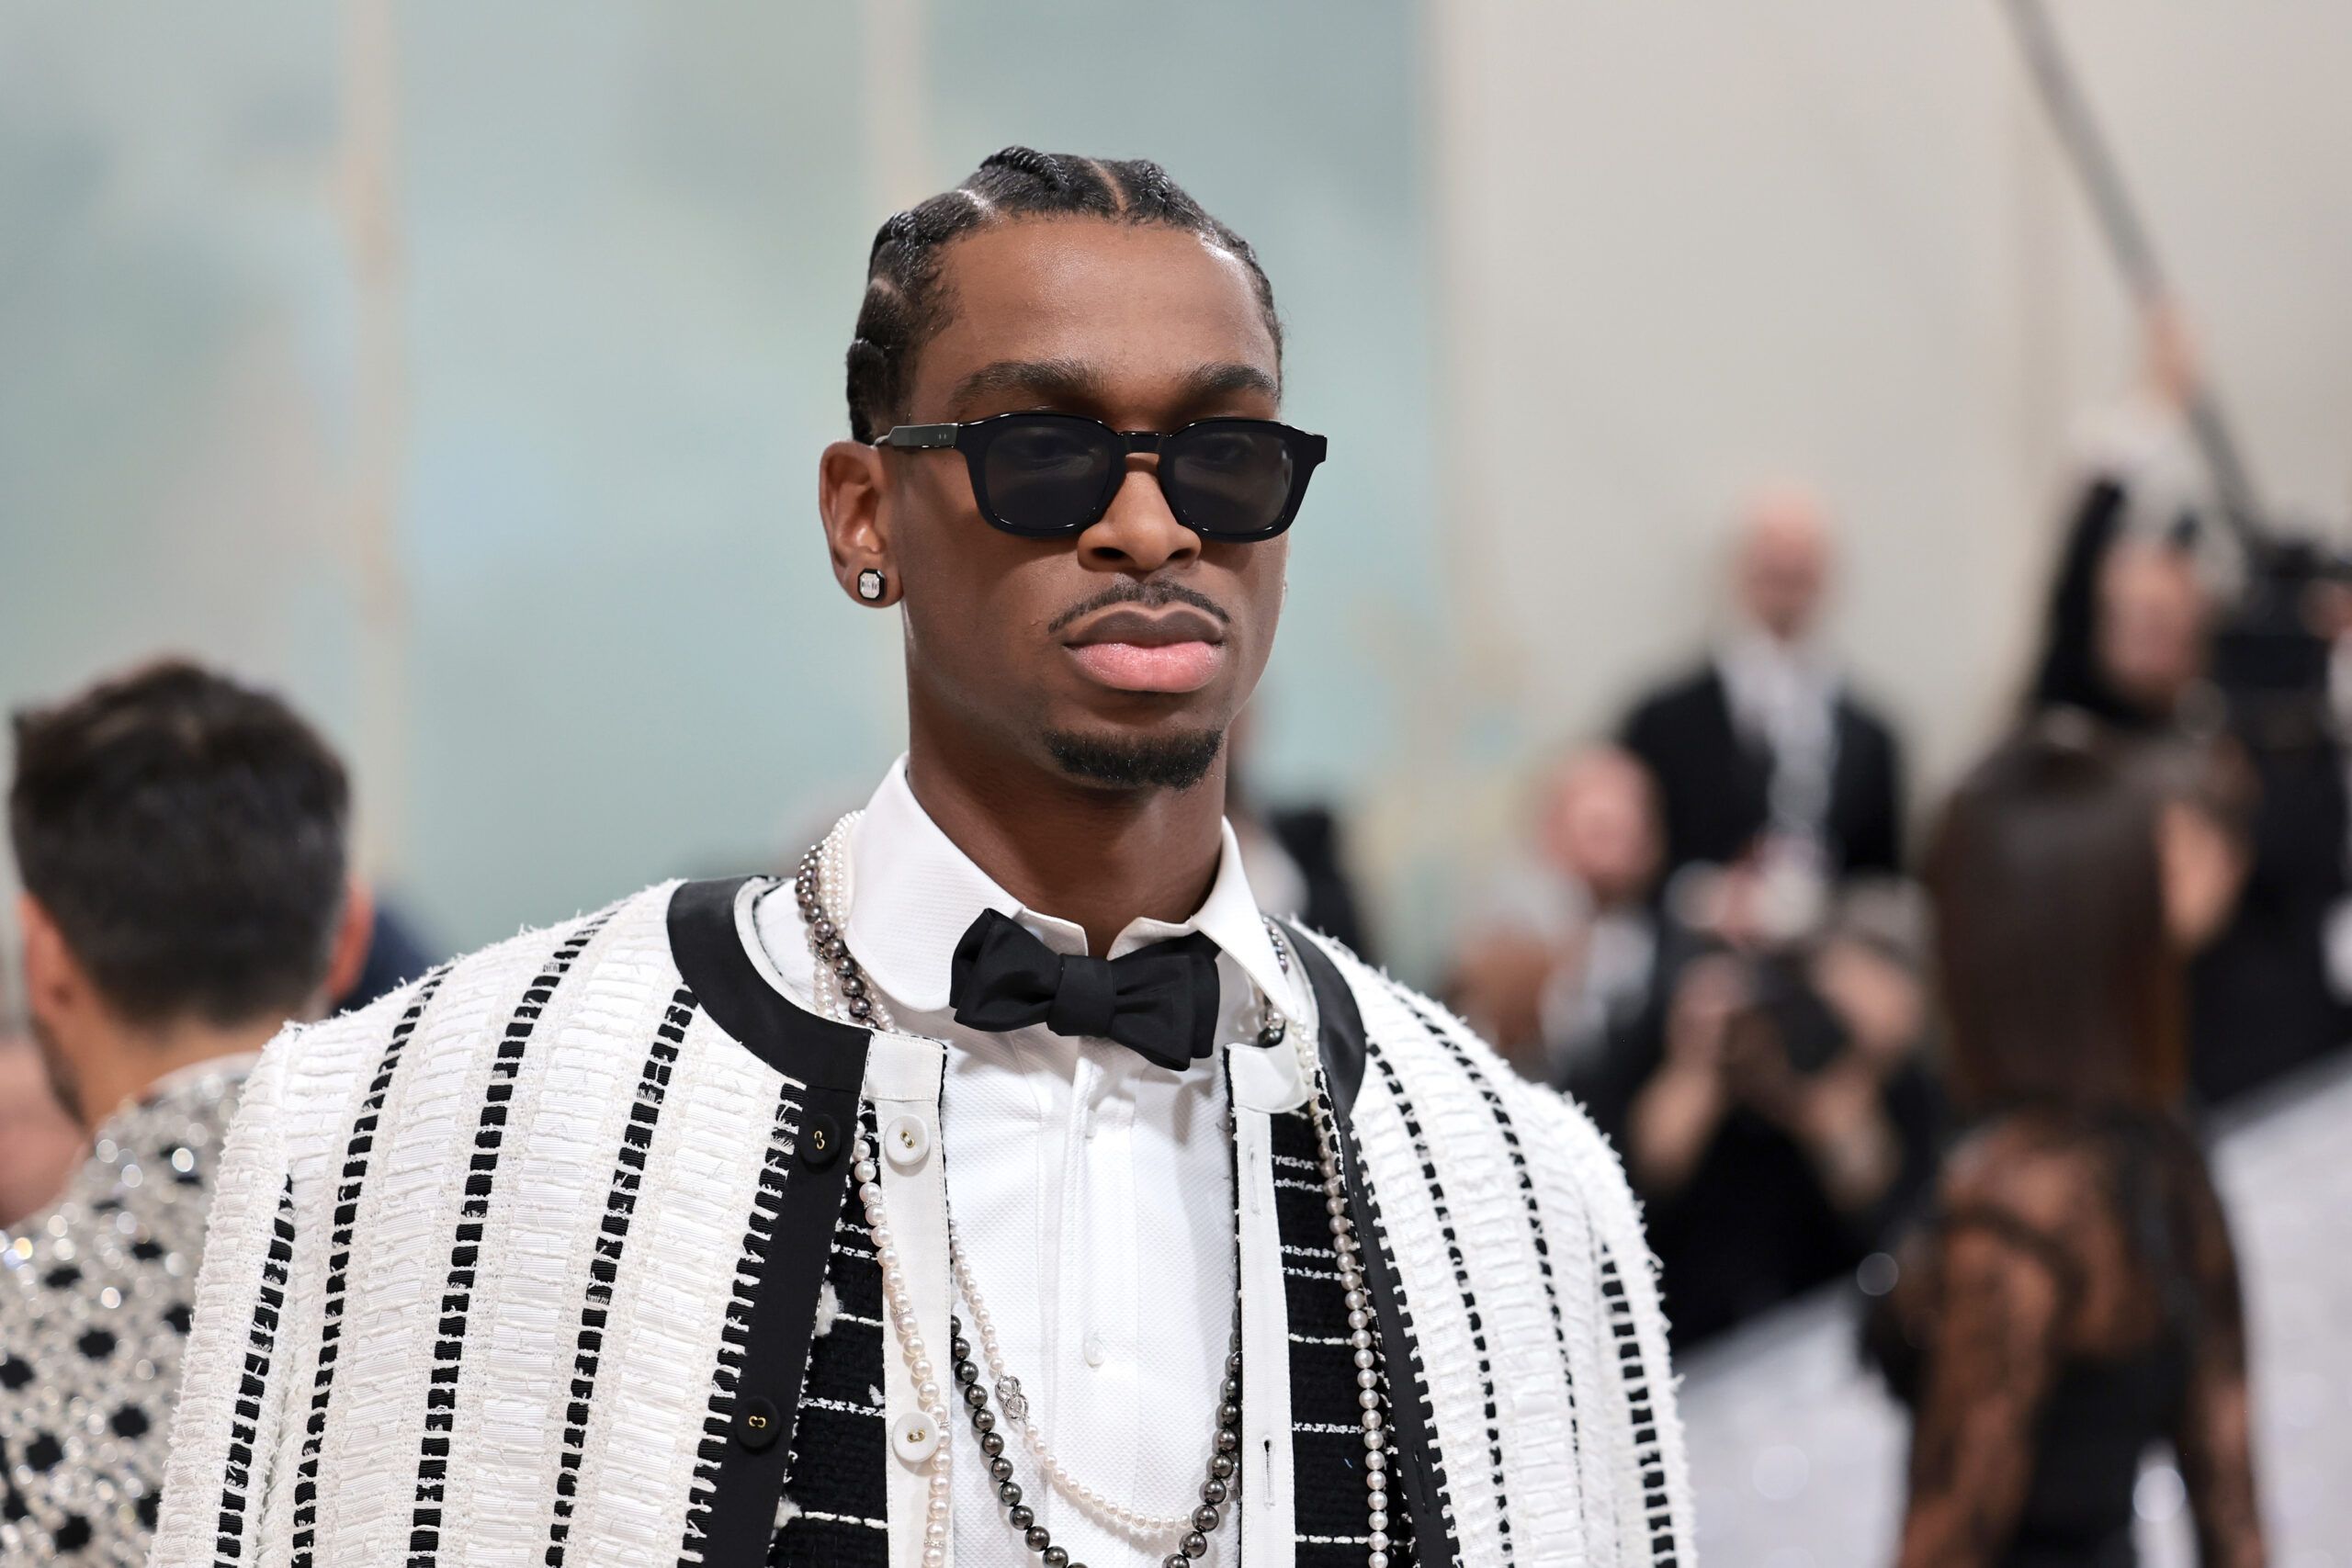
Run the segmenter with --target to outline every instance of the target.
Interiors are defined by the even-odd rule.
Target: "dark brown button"
[[[804,1163],[813,1168],[828,1168],[840,1158],[843,1141],[841,1128],[834,1119],[821,1113],[810,1115],[803,1129],[798,1143],[799,1155]]]
[[[781,1437],[781,1416],[776,1406],[766,1398],[753,1397],[742,1402],[735,1417],[734,1439],[741,1448],[753,1452],[764,1451]]]

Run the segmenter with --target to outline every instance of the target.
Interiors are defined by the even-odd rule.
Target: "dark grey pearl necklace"
[[[1038,1522],[1020,1486],[977,1361],[960,1319],[951,1316],[951,1367],[979,1444],[1010,1523],[1047,1568],[1085,1568],[1084,1563],[1072,1563],[1068,1550],[1053,1543],[1049,1531]],[[1206,1554],[1230,1494],[1240,1440],[1240,1330],[1238,1307],[1221,1389],[1217,1430],[1207,1475],[1200,1490],[1201,1502],[1175,1551],[1164,1558],[1163,1568],[1189,1568]]]

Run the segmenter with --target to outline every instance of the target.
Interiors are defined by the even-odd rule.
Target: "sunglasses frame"
[[[1187,516],[1180,497],[1161,484],[1163,497],[1176,520],[1205,540],[1250,543],[1274,538],[1287,530],[1298,513],[1314,470],[1327,457],[1328,439],[1272,420],[1219,416],[1193,422],[1172,432],[1123,432],[1089,416],[1047,410],[1013,412],[970,422],[895,426],[874,441],[875,446],[907,451],[957,450],[964,456],[976,501],[984,520],[1002,532],[1030,538],[1064,538],[1082,533],[1104,517],[1125,478],[1124,457],[1142,453],[1162,456],[1166,445],[1196,432],[1229,425],[1276,433],[1289,450],[1294,465],[1294,481],[1278,518],[1261,530],[1237,532],[1204,528]],[[1043,420],[1077,423],[1106,434],[1121,461],[1114,463],[1086,517],[1073,525],[1046,528],[1012,524],[997,513],[987,490],[986,457],[989,446],[1016,422],[1032,423]]]

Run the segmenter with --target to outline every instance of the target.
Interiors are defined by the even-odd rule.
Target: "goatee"
[[[1223,734],[1216,729],[1168,736],[1129,737],[1049,730],[1045,738],[1048,751],[1064,773],[1080,781],[1119,788],[1153,788],[1189,789],[1203,781],[1216,761],[1222,749]]]

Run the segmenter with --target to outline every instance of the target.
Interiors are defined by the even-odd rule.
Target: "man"
[[[56,706],[18,714],[8,822],[24,890],[18,905],[28,1016],[57,1094],[93,1140],[91,1156],[56,1203],[0,1241],[0,1561],[137,1565],[145,1562],[209,1201],[237,1090],[269,1036],[356,975],[368,919],[345,881],[346,781],[338,760],[282,702],[185,663],[164,662],[101,684]]]
[[[1611,1039],[1636,1024],[1648,1010],[1671,935],[1654,897],[1662,852],[1655,783],[1643,764],[1617,746],[1580,746],[1554,762],[1544,776],[1534,850],[1498,891],[1495,912],[1476,923],[1474,936],[1456,959],[1453,985],[1462,1010],[1532,1078],[1574,1088],[1602,1060]]]
[[[853,603],[902,612],[910,744],[870,803],[812,852],[797,879],[671,886],[474,957],[364,1013],[281,1042],[254,1079],[203,1282],[156,1562],[371,1564],[937,1564],[1647,1562],[1689,1557],[1690,1520],[1660,1316],[1635,1214],[1607,1148],[1566,1102],[1521,1087],[1451,1020],[1316,938],[1262,921],[1221,818],[1225,733],[1261,672],[1283,597],[1285,529],[1324,444],[1276,423],[1282,364],[1270,289],[1249,248],[1152,166],[1011,151],[880,231],[848,368],[852,435],[821,457],[820,499],[835,576]]]
[[[1662,795],[1669,877],[1693,865],[1727,866],[1747,860],[1765,874],[1830,885],[1856,873],[1895,873],[1900,867],[1901,787],[1898,749],[1889,727],[1853,697],[1815,633],[1830,575],[1832,541],[1820,502],[1801,490],[1771,487],[1755,495],[1745,510],[1736,553],[1734,625],[1703,667],[1640,702],[1623,727],[1623,741],[1657,775]]]
[[[83,1133],[56,1100],[41,1058],[28,1038],[10,1033],[5,1013],[14,1010],[4,989],[0,994],[0,1229],[7,1229],[26,1215],[50,1204],[81,1159]]]

